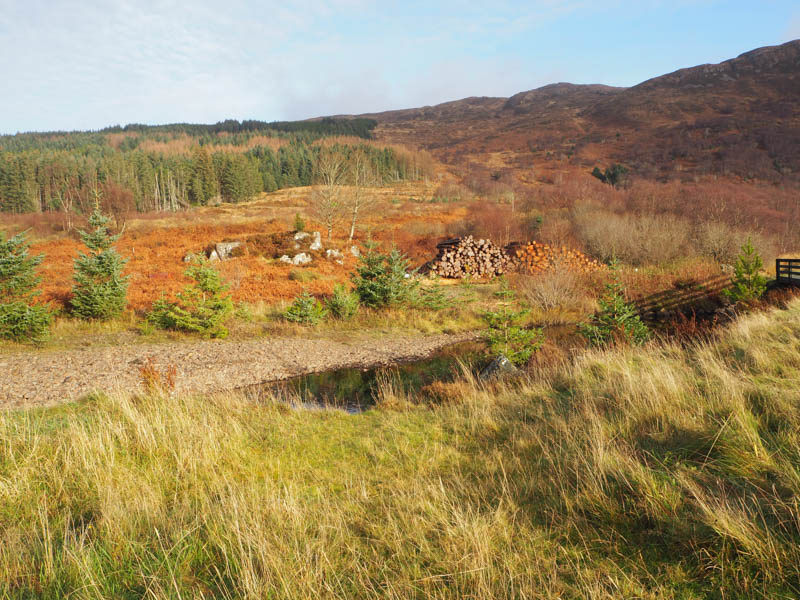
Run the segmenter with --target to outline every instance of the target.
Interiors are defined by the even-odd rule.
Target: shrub
[[[352,277],[355,292],[363,305],[376,308],[406,305],[414,302],[418,295],[419,282],[413,278],[417,271],[408,272],[410,261],[394,247],[388,255],[376,251],[374,243],[368,243],[366,252],[361,254],[356,272]]]
[[[734,274],[732,278],[733,287],[722,292],[733,302],[758,300],[766,290],[766,279],[761,273],[763,262],[753,246],[749,237],[742,247],[734,268]]]
[[[164,369],[159,369],[153,356],[148,356],[143,364],[139,369],[139,373],[142,386],[147,393],[153,395],[170,395],[176,387],[178,371],[174,364],[169,364]]]
[[[350,290],[343,284],[337,284],[334,287],[332,296],[326,300],[325,306],[330,313],[336,318],[343,320],[347,320],[353,317],[358,310],[360,304],[358,295]]]
[[[312,295],[307,291],[303,291],[294,301],[284,314],[284,318],[289,321],[299,323],[310,324],[314,325],[319,323],[325,318],[327,311],[323,305]]]
[[[125,307],[127,290],[127,277],[122,276],[122,270],[127,261],[122,259],[112,246],[120,236],[113,236],[108,233],[107,226],[109,220],[96,209],[89,219],[90,232],[80,231],[80,238],[90,251],[88,254],[81,253],[75,261],[74,284],[72,289],[73,297],[71,301],[72,312],[81,318],[106,320],[118,316]]]
[[[586,305],[584,291],[579,278],[575,273],[555,262],[550,268],[532,275],[521,275],[515,281],[515,286],[524,300],[532,306],[545,310],[572,308],[579,309]]]
[[[233,303],[230,297],[222,295],[227,289],[221,281],[219,273],[205,264],[193,266],[186,270],[185,274],[196,282],[192,285],[185,287],[183,291],[177,294],[177,302],[170,302],[163,298],[155,302],[147,318],[152,323],[159,328],[199,333],[207,337],[222,338],[227,337],[228,331],[223,324],[225,320],[233,311]]]
[[[309,282],[317,279],[318,275],[314,272],[309,270],[301,269],[294,269],[289,272],[288,278],[292,281],[305,282]]]
[[[21,342],[28,342],[39,343],[46,338],[52,319],[50,312],[44,306],[32,306],[20,300],[15,302],[0,304],[0,338]]]
[[[544,340],[544,336],[541,328],[526,329],[521,325],[529,311],[525,309],[517,310],[510,306],[502,306],[497,311],[484,311],[483,318],[487,325],[486,337],[489,348],[492,354],[502,354],[515,365],[521,365],[527,363],[533,353],[541,348]]]
[[[305,221],[299,213],[296,213],[294,219],[294,228],[296,232],[301,232],[305,231],[306,225]]]
[[[412,303],[414,307],[418,308],[438,311],[446,308],[449,304],[449,300],[443,289],[437,285],[433,285],[426,287],[420,287]]]
[[[616,188],[624,185],[627,181],[627,177],[628,169],[622,165],[614,163],[603,172],[596,166],[591,173],[592,175],[604,183],[611,185]]]
[[[652,264],[671,261],[691,253],[690,226],[685,220],[675,217],[639,215],[621,215],[601,210],[577,209],[574,215],[577,235],[590,254],[603,261],[609,261],[616,258],[633,265]]]
[[[579,331],[592,345],[599,346],[617,342],[640,344],[650,338],[650,331],[637,314],[635,306],[625,300],[624,289],[619,277],[619,264],[616,259],[611,262],[612,281],[606,285],[605,293],[598,301],[600,309],[588,322],[579,326]]]
[[[46,307],[30,305],[37,293],[34,289],[41,279],[35,275],[35,268],[41,263],[43,256],[28,256],[29,244],[22,233],[6,240],[0,232],[0,338],[18,341],[41,342],[47,334],[52,318]]]

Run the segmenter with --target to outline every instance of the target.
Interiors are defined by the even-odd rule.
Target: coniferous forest
[[[180,124],[153,126],[135,124],[111,127],[93,132],[44,132],[0,136],[0,211],[16,213],[54,211],[88,214],[92,209],[95,190],[100,189],[107,205],[114,211],[148,211],[173,210],[218,201],[239,202],[261,192],[311,184],[320,140],[327,138],[346,155],[360,147],[367,153],[380,180],[384,182],[420,178],[421,166],[414,155],[369,143],[376,124],[375,120],[326,118],[317,121],[273,122],[227,120],[212,125]]]

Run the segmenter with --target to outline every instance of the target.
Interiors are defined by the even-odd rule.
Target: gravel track
[[[150,356],[159,370],[174,364],[177,369],[176,392],[211,392],[228,390],[320,371],[349,367],[371,367],[421,359],[448,345],[477,338],[475,333],[413,337],[396,336],[381,338],[354,337],[346,342],[323,339],[281,338],[241,341],[207,341],[180,343],[137,344],[34,353],[24,353],[0,355],[0,409],[53,405],[78,399],[94,391],[137,390],[141,384],[140,368]]]

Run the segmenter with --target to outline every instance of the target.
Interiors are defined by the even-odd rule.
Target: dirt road
[[[466,334],[378,338],[356,337],[346,342],[322,339],[276,338],[242,341],[208,341],[100,347],[60,351],[0,355],[0,409],[33,406],[47,406],[77,399],[97,390],[136,390],[141,381],[140,369],[150,356],[159,370],[174,364],[177,370],[176,392],[206,392],[219,391],[288,378],[293,376],[343,367],[370,367],[423,358],[446,345],[475,338],[475,334]]]

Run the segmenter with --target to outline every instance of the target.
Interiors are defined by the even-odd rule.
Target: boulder
[[[309,233],[305,232],[296,232],[294,236],[294,240],[297,241],[303,240],[309,237],[310,235]]]
[[[360,252],[359,248],[354,245],[350,247],[350,253],[355,257],[359,257],[361,253]]]
[[[342,259],[343,257],[343,253],[335,249],[327,249],[326,252],[326,256],[329,260],[333,260]]]
[[[221,260],[215,248],[209,253],[208,258],[209,262],[213,262]]]
[[[292,264],[297,265],[304,265],[309,263],[312,261],[312,257],[306,253],[300,253],[295,255],[293,259],[291,260]]]
[[[504,377],[505,376],[514,374],[518,372],[518,368],[511,363],[502,353],[492,360],[493,361],[480,372],[479,377],[482,380],[487,380]]]
[[[282,255],[279,259],[280,261],[288,264],[292,264],[292,259],[287,255]]]
[[[234,242],[220,242],[215,245],[215,250],[220,260],[225,260],[230,258],[235,248],[239,248],[243,243],[236,241]]]
[[[183,257],[183,262],[188,263],[194,262],[200,260],[202,261],[206,258],[204,254],[200,253],[201,254],[190,252]]]
[[[312,243],[310,244],[309,249],[313,251],[318,251],[322,249],[321,236],[320,232],[315,231],[312,235],[313,239]]]

